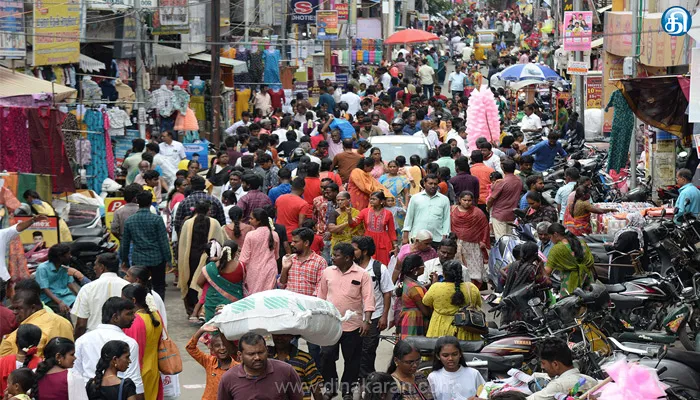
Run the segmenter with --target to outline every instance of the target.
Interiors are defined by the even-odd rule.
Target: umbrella
[[[397,32],[390,36],[385,40],[384,44],[391,45],[397,44],[426,42],[439,40],[439,37],[434,34],[428,32],[423,30],[413,29],[407,29]]]
[[[552,69],[545,65],[530,63],[526,64],[517,64],[509,67],[500,72],[500,76],[502,80],[515,81],[529,80],[550,81],[557,81],[563,79]]]

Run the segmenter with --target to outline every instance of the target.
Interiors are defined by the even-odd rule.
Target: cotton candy
[[[497,103],[493,94],[489,89],[481,91],[476,89],[471,92],[469,99],[469,104],[467,110],[467,124],[468,142],[470,150],[476,150],[476,140],[482,136],[492,143],[497,143],[500,136],[500,122]]]
[[[666,385],[661,383],[655,370],[645,366],[622,359],[604,368],[614,382],[608,383],[599,391],[600,395],[599,400],[626,400],[630,399],[639,400],[654,400],[664,397]]]

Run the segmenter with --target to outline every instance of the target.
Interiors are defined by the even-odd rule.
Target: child
[[[231,368],[239,364],[232,356],[233,350],[231,343],[220,334],[212,334],[209,346],[211,354],[209,355],[201,351],[197,346],[199,339],[205,332],[201,327],[186,345],[186,349],[191,356],[196,361],[205,369],[206,375],[206,384],[202,400],[216,400],[219,383],[224,373]]]
[[[8,380],[7,394],[9,395],[9,400],[31,400],[27,393],[35,385],[35,376],[31,369],[27,368],[21,368],[16,370],[15,370],[9,375]]]
[[[0,393],[3,393],[8,386],[8,378],[10,374],[19,367],[34,369],[39,365],[41,358],[36,355],[42,335],[42,331],[38,326],[31,324],[21,324],[17,330],[17,345],[18,349],[17,354],[10,354],[0,358]]]
[[[388,197],[385,202],[385,208],[391,212],[394,217],[395,225],[397,233],[397,237],[401,235],[406,214],[406,209],[396,203],[396,198],[392,197]]]

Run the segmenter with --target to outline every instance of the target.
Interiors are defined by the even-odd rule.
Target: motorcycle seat
[[[436,342],[440,338],[432,338],[413,336],[411,336],[404,339],[409,343],[415,347],[420,353],[434,352]],[[460,345],[461,351],[465,352],[478,353],[484,346],[484,341],[459,341]]]
[[[677,340],[674,336],[665,334],[660,332],[640,331],[633,332],[625,332],[619,335],[619,341],[626,341],[648,343],[673,344]]]
[[[617,283],[615,284],[609,284],[605,285],[607,291],[611,294],[624,292],[627,288],[622,284]]]
[[[102,237],[80,237],[70,243],[72,253],[77,253],[83,251],[89,251],[99,249],[102,242]]]
[[[639,298],[632,296],[625,296],[614,293],[610,293],[610,297],[615,306],[616,309],[630,309],[642,306],[644,302],[644,299]]]
[[[666,354],[666,358],[675,361],[679,362],[695,370],[696,371],[700,371],[700,357],[698,357],[696,352],[685,351],[677,349],[668,349]]]
[[[93,228],[78,228],[70,229],[71,236],[75,239],[85,237],[101,237],[104,233],[103,227],[95,227]]]
[[[520,369],[524,361],[524,355],[520,354],[503,356],[489,353],[473,353],[465,352],[463,354],[466,362],[475,361],[487,361],[489,371],[500,372],[506,372],[513,368]]]
[[[608,235],[596,234],[590,234],[588,235],[584,235],[583,237],[585,242],[588,243],[604,243],[608,240]]]

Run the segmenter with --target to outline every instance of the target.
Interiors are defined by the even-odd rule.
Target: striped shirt
[[[319,372],[313,359],[309,353],[299,350],[296,346],[291,346],[292,350],[289,355],[289,358],[282,360],[278,358],[275,348],[269,345],[268,350],[269,357],[278,360],[283,361],[292,366],[301,379],[303,391],[303,400],[312,400],[312,396],[311,389],[317,385],[323,384],[323,379]]]

